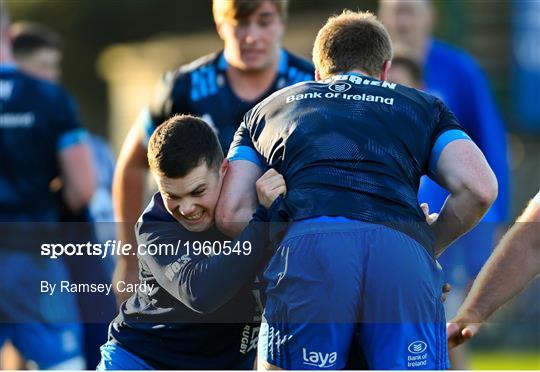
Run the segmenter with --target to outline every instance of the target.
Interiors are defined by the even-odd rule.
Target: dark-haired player
[[[136,231],[138,243],[145,247],[170,245],[176,249],[157,252],[139,251],[141,285],[137,293],[121,306],[120,313],[110,326],[110,341],[101,348],[102,358],[99,369],[253,369],[260,318],[260,305],[253,279],[263,262],[264,252],[269,242],[266,210],[279,195],[286,192],[285,184],[282,176],[271,169],[258,181],[257,190],[261,204],[247,227],[234,241],[227,237],[214,226],[215,208],[228,165],[216,136],[211,127],[199,118],[184,115],[173,117],[157,128],[150,140],[148,154],[150,168],[159,189],[137,223]],[[203,246],[212,251],[201,250]]]

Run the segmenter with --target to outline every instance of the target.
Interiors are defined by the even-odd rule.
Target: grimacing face
[[[217,25],[217,29],[220,36],[224,43],[225,55],[229,64],[238,69],[249,72],[256,72],[270,67],[278,59],[285,27],[280,15],[275,5],[269,1],[264,1],[247,19],[238,21],[234,20],[226,20]]]
[[[171,178],[155,175],[156,181],[167,211],[186,229],[193,232],[201,232],[207,230],[213,225],[215,208],[220,194],[222,183],[228,167],[228,162],[226,158],[218,169],[209,169],[205,161],[193,169],[186,176],[177,178]]]

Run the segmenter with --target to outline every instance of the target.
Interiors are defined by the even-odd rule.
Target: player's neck
[[[263,69],[255,71],[247,71],[239,69],[229,65],[226,72],[229,83],[236,96],[245,101],[253,101],[257,99],[267,91],[273,84],[277,74],[277,69],[278,61],[276,60],[269,66]]]

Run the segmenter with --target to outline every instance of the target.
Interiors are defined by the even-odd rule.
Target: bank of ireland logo
[[[345,82],[341,83],[333,82],[335,83],[333,83],[329,85],[329,89],[334,92],[339,93],[345,92],[352,88],[351,84]]]
[[[415,341],[411,343],[410,343],[408,347],[408,351],[413,354],[417,354],[422,353],[427,350],[427,345],[425,342],[421,341]]]

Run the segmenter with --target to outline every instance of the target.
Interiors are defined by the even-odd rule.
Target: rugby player
[[[297,82],[313,78],[313,65],[281,48],[287,12],[288,0],[215,0],[213,4],[213,15],[218,34],[224,43],[224,50],[203,57],[174,71],[166,73],[159,84],[150,105],[143,110],[127,136],[119,155],[113,186],[113,196],[116,220],[119,224],[119,240],[133,244],[135,239],[132,227],[142,210],[143,185],[147,170],[146,148],[148,139],[157,126],[175,113],[193,114],[201,117],[213,127],[217,134],[223,149],[228,149],[238,125],[247,111],[274,91]],[[125,256],[118,261],[114,279],[137,282],[137,264],[133,257]],[[250,220],[253,209],[243,213],[243,220]],[[255,189],[248,191],[254,196]]]
[[[74,100],[65,90],[58,86],[22,73],[14,63],[8,29],[9,23],[8,14],[4,2],[0,0],[0,146],[2,153],[0,176],[0,221],[5,223],[0,244],[0,259],[4,268],[1,272],[2,294],[0,301],[0,312],[2,320],[0,327],[0,346],[9,339],[24,357],[40,369],[82,369],[84,365],[75,299],[71,295],[52,296],[40,294],[40,281],[58,282],[68,278],[63,260],[52,260],[38,255],[38,246],[51,230],[47,228],[58,222],[60,213],[55,195],[50,191],[50,182],[61,174],[64,180],[63,198],[71,210],[76,212],[85,206],[91,198],[95,187],[95,179],[89,150],[86,141],[87,134],[81,127]]]
[[[80,242],[95,241],[97,237],[94,231],[103,231],[103,224],[92,225],[92,222],[113,222],[111,188],[115,157],[108,145],[101,137],[88,133],[87,144],[90,148],[96,179],[96,189],[88,206],[74,213],[65,204],[60,195],[58,199],[61,211],[60,222],[83,222],[87,224],[69,225],[73,236],[69,242]],[[24,72],[32,76],[58,84],[61,77],[61,63],[63,55],[63,40],[57,33],[45,26],[37,23],[18,22],[11,25],[10,30],[14,58],[19,68]],[[106,339],[107,326],[116,312],[116,305],[113,297],[88,294],[78,294],[77,299],[79,314],[83,325],[83,340],[86,368],[94,368],[100,361],[99,347]],[[100,257],[79,256],[64,259],[72,281],[79,283],[107,283],[111,281],[111,265]],[[60,178],[52,181],[62,185]]]
[[[458,311],[457,316],[450,321],[447,327],[449,349],[457,346],[475,336],[484,322],[499,308],[517,294],[533,279],[540,273],[540,229],[538,225],[540,221],[540,191],[529,203],[525,210],[517,220],[515,225],[506,233],[480,272],[464,302]]]
[[[99,369],[253,369],[261,312],[257,286],[252,278],[260,270],[269,240],[267,209],[278,196],[286,192],[284,178],[271,169],[257,182],[257,191],[261,205],[244,231],[232,242],[214,226],[214,210],[228,165],[216,135],[208,124],[196,117],[176,115],[158,127],[150,139],[148,154],[150,168],[159,189],[137,223],[137,240],[143,247],[172,245],[178,249],[139,255],[141,285],[137,293],[122,305],[118,317],[111,323],[108,343],[101,348],[102,358]],[[201,245],[212,247],[212,254],[199,252]]]
[[[437,98],[417,90],[385,81],[392,56],[392,46],[387,31],[371,13],[346,12],[330,19],[318,33],[313,50],[317,81],[300,83],[275,93],[246,114],[229,152],[230,163],[219,205],[225,222],[240,220],[234,213],[247,203],[244,197],[263,170],[270,166],[284,176],[288,191],[275,214],[292,222],[271,259],[264,275],[267,282],[265,318],[259,339],[260,364],[267,368],[304,369],[339,369],[344,367],[350,351],[364,355],[369,369],[442,369],[448,367],[444,314],[441,297],[442,277],[435,260],[449,244],[477,223],[497,196],[497,182],[482,153],[466,134],[449,109]],[[438,218],[430,227],[417,201],[418,181],[423,174],[429,174],[451,193]],[[358,344],[359,350],[351,350],[352,343]]]

